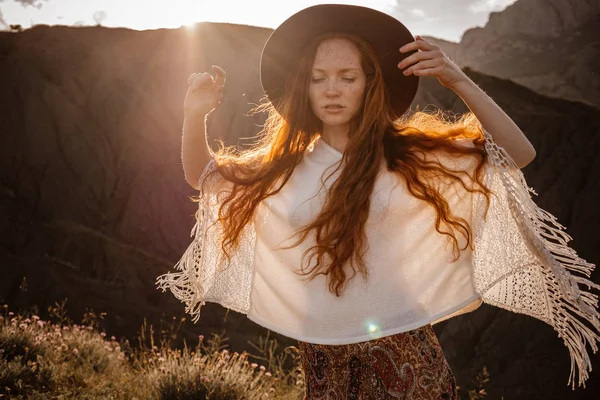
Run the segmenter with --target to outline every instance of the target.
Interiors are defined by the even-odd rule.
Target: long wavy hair
[[[310,108],[308,91],[316,50],[322,41],[329,38],[344,38],[350,40],[360,52],[361,64],[367,78],[362,107],[352,121],[347,146],[343,154],[339,178],[331,186],[320,214],[311,222],[298,231],[295,246],[305,240],[310,233],[314,232],[314,245],[303,254],[300,274],[312,279],[321,274],[326,276],[329,290],[340,297],[347,279],[352,279],[358,271],[366,278],[369,274],[363,258],[367,250],[366,236],[364,231],[370,208],[370,199],[380,167],[384,161],[387,169],[403,177],[409,192],[415,197],[430,204],[436,211],[435,229],[453,242],[455,261],[460,255],[460,251],[473,246],[472,232],[467,220],[454,215],[443,195],[436,189],[435,179],[447,178],[468,192],[485,194],[488,207],[490,191],[484,185],[481,178],[486,155],[480,126],[473,113],[468,113],[457,119],[438,111],[429,113],[419,111],[399,119],[392,108],[385,88],[381,69],[374,52],[370,45],[358,37],[344,34],[331,34],[316,39],[305,51],[297,70],[288,83],[285,96],[278,105],[279,113],[271,103],[264,103],[256,109],[269,114],[256,143],[248,149],[222,146],[214,155],[217,166],[215,173],[219,173],[232,184],[219,209],[219,222],[224,226],[221,247],[228,260],[239,244],[243,228],[250,222],[260,202],[278,193],[286,183],[301,160],[305,151],[321,134],[322,124]],[[443,151],[450,157],[475,157],[474,171],[454,170],[425,155]],[[458,145],[455,138],[471,138],[473,146]],[[460,249],[457,234],[465,236],[466,245]]]

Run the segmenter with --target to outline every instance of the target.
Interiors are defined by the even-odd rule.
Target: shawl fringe
[[[592,289],[600,290],[600,286],[588,279],[596,266],[580,258],[573,249],[568,246],[568,242],[572,239],[553,215],[537,206],[530,195],[537,193],[527,185],[523,174],[507,152],[495,143],[489,133],[484,130],[485,146],[489,162],[495,169],[506,191],[510,211],[515,221],[529,251],[539,259],[546,290],[547,303],[552,315],[550,323],[564,342],[569,351],[571,359],[571,369],[568,382],[574,390],[576,377],[579,386],[585,387],[585,382],[589,377],[592,367],[587,348],[588,343],[595,354],[598,349],[600,326],[598,309],[598,296],[588,291]],[[521,312],[502,304],[493,304],[514,312]],[[587,287],[587,291],[583,290],[579,285]],[[582,322],[579,318],[583,319],[589,326]]]
[[[156,282],[157,288],[165,292],[168,288],[178,300],[182,301],[185,305],[185,312],[191,315],[193,323],[198,322],[200,315],[201,307],[205,305],[207,290],[208,292],[207,278],[203,264],[206,240],[203,240],[206,234],[208,197],[204,195],[206,178],[217,169],[214,160],[210,160],[199,179],[201,183],[199,206],[195,216],[196,222],[191,231],[190,236],[194,238],[180,259],[175,265],[175,269],[181,272],[171,272],[158,276]]]

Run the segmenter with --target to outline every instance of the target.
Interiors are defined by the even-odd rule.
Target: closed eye
[[[312,78],[312,82],[317,83],[324,81],[325,78]]]

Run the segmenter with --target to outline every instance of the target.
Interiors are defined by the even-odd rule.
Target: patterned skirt
[[[431,325],[427,325],[417,329],[365,342],[347,345],[319,345],[298,341],[301,359],[305,375],[306,391],[305,400],[328,399],[326,400],[409,399],[454,400],[458,399],[455,379]]]

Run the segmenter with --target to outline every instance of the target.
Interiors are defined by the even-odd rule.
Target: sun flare
[[[159,7],[159,3],[164,5],[164,0],[150,0],[145,3],[144,12],[140,12],[139,8],[132,9],[128,19],[136,19],[136,24],[143,30],[142,26],[150,27],[166,27],[173,28],[181,26],[186,26],[190,27],[199,22],[225,22],[274,28],[292,14],[309,6],[321,3],[325,3],[329,1],[301,0],[289,0],[284,3],[279,0],[257,0],[251,1],[229,0],[216,1],[198,0],[172,0],[167,12],[163,7]],[[382,9],[389,4],[389,0],[374,0],[368,5]],[[337,2],[349,4],[364,4],[365,2],[348,0]]]

